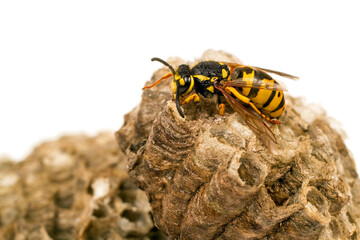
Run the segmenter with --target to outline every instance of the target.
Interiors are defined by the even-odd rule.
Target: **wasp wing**
[[[295,76],[285,73],[278,71],[257,67],[253,67],[269,73],[275,74],[282,77],[287,78],[294,80],[298,80],[300,78],[296,76]]]
[[[296,76],[291,75],[289,74],[274,70],[263,68],[252,66],[247,66],[256,69],[257,69],[270,73],[275,74],[282,77],[287,78],[294,80],[298,80],[299,78]],[[225,63],[229,68],[231,73],[232,73],[234,69],[238,67],[243,67],[247,65],[245,65],[234,63],[227,62]]]
[[[222,86],[231,87],[251,88],[265,89],[269,90],[282,91],[287,91],[287,89],[279,84],[274,82],[271,82],[257,81],[255,78],[253,82],[249,82],[242,79],[244,78],[240,78],[233,80],[229,81],[225,81]]]
[[[273,133],[270,129],[266,124],[247,109],[228,93],[225,90],[222,86],[215,84],[215,88],[219,90],[222,93],[226,100],[229,104],[234,110],[236,112],[242,117],[247,125],[255,134],[258,138],[271,152],[275,152],[277,149],[277,142],[275,137]]]

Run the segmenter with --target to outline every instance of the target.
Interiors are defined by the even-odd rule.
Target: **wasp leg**
[[[263,114],[250,100],[250,99],[244,96],[238,92],[235,88],[231,87],[226,87],[225,89],[228,93],[232,93],[235,97],[246,104],[247,104],[257,112],[258,114],[269,122],[275,124],[280,124],[280,122],[278,120],[274,119],[272,119]]]
[[[225,104],[223,103],[221,103],[218,105],[219,109],[219,115],[222,116],[224,115],[225,109]]]
[[[219,115],[222,116],[224,115],[225,111],[225,104],[222,100],[221,97],[223,96],[219,95],[218,94],[217,102],[218,100]]]
[[[164,82],[170,77],[172,76],[172,73],[169,73],[165,75],[159,79],[153,84],[148,86],[143,87],[142,90],[149,89],[154,87],[160,83],[160,82],[164,80]]]
[[[188,96],[183,100],[180,102],[180,105],[183,105],[188,103],[193,100],[193,102],[199,102],[200,100],[200,99],[197,93],[194,93]]]

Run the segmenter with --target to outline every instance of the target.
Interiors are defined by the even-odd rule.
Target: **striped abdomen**
[[[249,98],[260,111],[267,116],[271,118],[276,118],[280,117],[283,112],[285,108],[285,100],[284,95],[282,91],[254,88],[248,87],[238,88],[238,89],[241,94]],[[247,82],[249,86],[253,86],[254,84],[263,86],[265,87],[267,83],[277,83],[270,75],[259,69],[247,66],[237,67],[233,72],[232,79],[237,79],[242,78],[242,80]]]

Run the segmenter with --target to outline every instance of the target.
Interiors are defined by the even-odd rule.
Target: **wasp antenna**
[[[160,62],[166,66],[170,69],[174,77],[175,75],[176,74],[174,69],[170,64],[163,60],[159,58],[155,57],[150,60],[152,61],[156,61]]]
[[[179,94],[180,96],[179,89],[179,84],[177,80],[176,84],[177,86],[176,93],[176,97],[175,101],[176,103],[176,107],[180,116],[183,118],[184,118],[184,115],[181,109],[180,105]]]

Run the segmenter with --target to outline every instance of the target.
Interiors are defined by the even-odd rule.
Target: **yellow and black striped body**
[[[272,118],[277,118],[281,116],[285,109],[285,100],[284,96],[283,91],[272,90],[264,88],[254,87],[250,86],[265,86],[270,83],[277,83],[270,75],[263,71],[259,69],[248,66],[241,66],[234,69],[231,76],[231,80],[240,79],[246,82],[246,86],[250,87],[235,87],[236,90],[242,95],[248,98],[255,105],[258,110],[266,116]]]
[[[267,72],[289,78],[296,79],[297,77],[277,71],[261,68],[241,65],[236,63],[213,61],[202,61],[191,67],[187,64],[181,64],[176,71],[166,62],[158,58],[153,58],[153,60],[159,61],[170,68],[171,73],[165,75],[150,86],[144,87],[146,89],[154,87],[164,79],[173,76],[172,88],[172,92],[179,114],[184,118],[180,105],[186,104],[191,101],[197,102],[200,101],[198,93],[207,98],[213,96],[214,94],[219,96],[219,114],[223,116],[225,107],[222,97],[223,95],[228,102],[235,100],[239,103],[234,103],[235,105],[244,104],[252,108],[258,114],[271,123],[279,124],[280,122],[274,119],[280,117],[285,109],[285,100],[283,92],[284,90]],[[224,96],[224,90],[226,93],[227,97]]]
[[[285,108],[285,100],[283,92],[264,88],[267,83],[277,83],[270,75],[260,69],[248,66],[241,66],[239,65],[234,68],[226,63],[215,61],[203,61],[196,64],[191,68],[189,68],[190,72],[181,70],[185,65],[180,68],[180,75],[185,75],[181,72],[186,72],[186,74],[191,76],[194,80],[193,87],[183,87],[188,91],[180,91],[184,97],[189,94],[189,90],[193,88],[196,92],[206,97],[210,97],[214,94],[223,95],[215,89],[213,85],[216,82],[229,82],[241,79],[248,87],[234,87],[238,93],[231,93],[240,101],[244,99],[237,94],[240,94],[250,100],[250,105],[255,105],[256,109],[261,116],[262,114],[271,119],[280,117]]]

